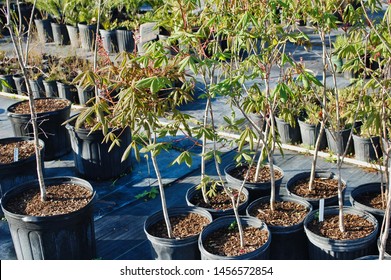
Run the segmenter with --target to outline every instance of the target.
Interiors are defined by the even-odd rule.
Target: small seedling
[[[228,229],[231,230],[236,230],[237,228],[237,223],[238,222],[234,221],[229,225]]]
[[[325,158],[325,161],[331,163],[336,163],[337,161],[337,160],[331,152],[328,157]]]
[[[155,187],[151,187],[151,190],[149,191],[145,190],[145,191],[135,196],[136,199],[144,199],[144,201],[147,201],[151,199],[155,199],[156,197],[159,193],[158,189]]]

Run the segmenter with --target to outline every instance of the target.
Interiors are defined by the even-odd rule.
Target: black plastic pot
[[[299,119],[298,121],[299,123],[300,131],[303,144],[310,147],[315,147],[316,142],[320,132],[320,125],[316,125],[310,124],[304,122]],[[321,140],[319,149],[322,150],[326,148],[327,146],[327,141],[325,133],[323,133]]]
[[[27,95],[27,91],[26,82],[25,78],[20,74],[16,74],[12,76],[15,84],[16,90],[18,95],[22,95],[23,96]]]
[[[96,25],[88,25],[79,23],[78,25],[80,42],[81,48],[85,50],[90,50],[91,52],[94,48],[95,43],[95,39]]]
[[[41,43],[53,42],[53,34],[51,24],[51,20],[49,19],[44,20],[42,19],[35,19],[34,22],[37,29],[38,37]]]
[[[356,159],[361,161],[368,162],[374,161],[383,155],[381,148],[380,141],[380,137],[376,136],[368,138],[364,138],[353,134],[353,140],[355,153],[355,157]]]
[[[131,134],[130,129],[126,129],[119,137],[121,144],[120,146],[115,145],[113,149],[109,153],[109,149],[111,142],[107,143],[103,141],[104,137],[102,131],[94,131],[92,132],[88,129],[75,129],[74,124],[74,120],[66,125],[70,138],[74,157],[75,167],[78,173],[84,178],[96,180],[104,180],[117,177],[127,172],[131,169],[131,155],[125,161],[121,162],[121,159],[125,151],[131,142]]]
[[[356,208],[362,211],[365,211],[373,215],[378,221],[381,226],[385,214],[385,210],[374,208],[370,206],[368,206],[357,201],[357,199],[360,195],[371,194],[377,195],[381,193],[381,183],[379,182],[372,182],[374,183],[369,183],[360,185],[354,188],[351,192],[349,198],[350,202],[354,208]]]
[[[341,137],[342,137],[342,143],[337,143],[336,139],[334,139],[334,135],[333,135],[332,131],[326,128],[325,130],[329,149],[335,154],[339,153],[341,155],[343,154],[347,146],[347,144],[349,137],[351,129],[346,129],[342,130],[339,132]],[[353,141],[350,141],[348,150],[348,154],[353,152]]]
[[[79,48],[80,44],[78,28],[77,26],[67,25],[66,24],[66,28],[68,32],[70,43],[71,47],[75,48]]]
[[[282,143],[287,144],[298,144],[302,142],[300,130],[298,122],[296,120],[296,125],[297,126],[293,127],[282,119],[276,117],[275,120],[276,120],[277,128]]]
[[[293,226],[281,226],[267,225],[271,233],[272,237],[270,248],[270,259],[275,260],[303,260],[308,259],[308,249],[307,238],[304,231],[303,221]],[[308,211],[308,215],[312,210],[312,205],[308,202],[302,199],[286,196],[281,196],[275,200],[278,201],[287,201],[299,204],[305,206]],[[247,207],[246,211],[248,216],[262,204],[268,203],[270,200],[270,196],[266,196],[258,199],[254,201]]]
[[[118,51],[121,52],[133,52],[135,48],[134,32],[133,34],[133,32],[129,30],[125,30],[117,29],[115,33],[116,35],[118,47]]]
[[[6,164],[0,164],[0,198],[8,191],[18,185],[31,180],[37,179],[36,158],[35,154],[28,158],[17,161],[12,163]],[[34,139],[30,137],[12,137],[8,138],[4,138],[0,139],[0,144],[6,144],[18,142],[23,141],[31,141]],[[44,153],[44,142],[40,139],[40,144],[42,148],[42,156]],[[44,164],[42,160],[42,168]]]
[[[14,79],[13,80],[13,75],[0,75],[0,80],[4,80],[10,87],[10,88],[3,86],[1,91],[3,92],[10,93],[17,93],[17,91]]]
[[[150,243],[151,247],[152,258],[159,260],[196,260],[200,259],[200,252],[198,246],[198,242],[199,234],[183,239],[173,239],[156,237],[150,234],[148,231],[150,227],[158,222],[163,220],[163,211],[156,212],[147,218],[144,224],[144,231]],[[207,218],[212,223],[212,215],[207,211],[199,208],[191,207],[180,207],[168,209],[168,213],[170,217],[178,216],[193,213],[201,215]]]
[[[250,112],[249,117],[254,124],[260,129],[262,129],[262,131],[265,131],[266,129],[266,123],[262,115],[257,113],[251,113]]]
[[[39,125],[39,138],[45,142],[45,160],[51,160],[56,159],[70,152],[71,148],[68,132],[62,124],[69,118],[71,109],[71,102],[69,105],[63,109],[56,111],[41,113],[37,114],[37,121]],[[15,136],[29,136],[33,135],[32,125],[30,121],[31,117],[30,114],[20,114],[14,113],[14,108],[20,103],[29,101],[21,101],[12,105],[7,108],[8,116]]]
[[[67,29],[65,24],[61,24],[55,23],[52,22],[51,24],[53,35],[53,40],[56,45],[67,45],[71,42],[70,41]]]
[[[85,88],[78,86],[76,86],[78,94],[79,104],[81,105],[85,105],[90,99],[94,97],[95,93],[94,88]]]
[[[57,84],[55,80],[49,81],[43,80],[43,84],[46,96],[47,97],[59,97]]]
[[[79,104],[80,102],[77,89],[74,85],[68,84],[66,84],[62,82],[57,81],[57,84],[58,94],[60,98],[66,99],[72,102],[72,103]]]
[[[244,185],[247,190],[248,190],[249,194],[249,203],[261,197],[271,195],[271,182],[270,181],[261,183],[256,183],[246,182]],[[236,168],[236,163],[231,163],[224,168],[225,177],[228,182],[236,186],[240,186],[244,182],[240,179],[236,178],[231,175],[231,171]],[[283,179],[284,175],[284,171],[276,165],[273,165],[274,169],[279,171],[283,176],[279,179],[275,179],[275,192],[277,196],[279,195],[281,183]]]
[[[96,257],[96,251],[93,212],[93,207],[95,192],[90,183],[84,180],[73,177],[54,177],[45,179],[46,185],[60,184],[65,183],[76,184],[90,190],[93,194],[91,201],[84,208],[68,214],[49,216],[44,217],[23,215],[12,213],[7,210],[7,204],[13,197],[33,188],[38,189],[38,181],[30,181],[11,190],[4,195],[2,199],[2,206],[4,213],[9,225],[16,253],[18,259],[23,260],[90,260]]]
[[[357,258],[356,260],[379,260],[379,255],[367,255],[369,256],[365,256]],[[385,254],[384,259],[385,260],[391,260],[391,256],[386,256]]]
[[[310,178],[311,172],[302,172],[295,175],[287,181],[286,186],[287,191],[289,195],[298,198],[303,199],[309,202],[313,207],[313,209],[318,209],[320,199],[312,198],[307,198],[299,196],[292,192],[293,187],[296,186],[297,182],[301,180]],[[315,177],[318,178],[331,178],[338,179],[338,176],[333,173],[329,172],[318,171],[316,172],[315,173]],[[337,205],[338,203],[338,195],[336,194],[335,196],[324,198],[324,205],[326,206]],[[342,178],[342,182],[345,186],[344,190],[343,188],[343,193],[344,193],[347,187],[346,183]]]
[[[306,218],[304,222],[304,229],[309,241],[309,258],[312,260],[353,260],[363,256],[370,255],[376,252],[376,238],[378,230],[378,223],[375,217],[370,214],[363,211],[357,210],[351,207],[344,207],[343,210],[345,214],[349,214],[358,215],[373,223],[375,230],[369,235],[362,238],[351,240],[335,240],[318,235],[308,229],[308,224],[316,218],[319,214],[319,210],[312,211]],[[339,211],[338,207],[325,207],[324,214],[327,215],[338,215]]]
[[[114,30],[108,30],[100,29],[101,41],[102,39],[103,46],[107,53],[113,53],[117,52],[118,46],[117,47],[116,31]]]
[[[269,237],[266,243],[257,249],[252,252],[244,254],[237,256],[224,256],[216,255],[212,254],[205,249],[203,244],[208,235],[218,229],[226,227],[228,228],[235,220],[235,216],[225,216],[215,220],[210,224],[204,228],[199,237],[198,244],[201,255],[201,260],[265,260],[269,259],[270,246],[272,238],[271,233],[266,224],[258,219],[253,217],[245,216],[240,217],[243,227],[249,226],[259,228],[268,232]]]
[[[36,80],[33,80],[29,79],[29,82],[32,92],[34,98],[41,98],[46,97],[43,83],[43,78],[41,77]]]
[[[222,210],[220,209],[204,208],[193,204],[192,199],[196,194],[201,192],[201,190],[196,190],[197,186],[192,186],[194,187],[189,188],[186,193],[186,202],[188,206],[195,207],[207,210],[212,215],[213,219],[216,219],[223,216],[232,215],[234,214],[233,208],[226,209]],[[243,203],[239,205],[238,210],[240,214],[245,214],[245,210],[248,204],[248,200],[249,194],[247,189],[243,188],[242,192],[246,197],[245,201]],[[240,187],[236,186],[231,186],[229,187],[237,189]]]

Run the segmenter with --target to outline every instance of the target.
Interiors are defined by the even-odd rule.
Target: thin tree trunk
[[[150,152],[152,162],[155,170],[158,182],[160,195],[162,203],[162,209],[164,220],[166,224],[168,236],[169,238],[173,238],[172,228],[171,225],[168,213],[168,211],[166,203],[165,193],[163,184],[160,172],[156,158],[153,153],[154,152]]]
[[[205,171],[206,165],[206,158],[205,160],[206,154],[206,149],[207,139],[205,133],[203,133],[202,136],[202,145],[201,164],[201,184],[202,188],[201,189],[203,198],[205,203],[209,204],[209,200],[206,193],[206,187],[204,184],[204,180],[206,176],[206,169]],[[211,101],[209,96],[208,95],[207,102],[204,112],[204,120],[203,125],[205,129],[207,126],[208,120],[209,108]]]
[[[387,240],[389,236],[391,208],[391,197],[390,193],[391,187],[391,182],[389,182],[388,189],[388,195],[387,206],[384,217],[383,226],[383,231],[380,236],[380,240],[379,257],[380,260],[384,259],[384,255],[386,247]]]
[[[29,101],[29,105],[30,111],[31,121],[33,129],[34,141],[35,152],[36,156],[37,174],[40,190],[40,196],[42,201],[46,201],[46,190],[43,173],[42,167],[41,148],[39,142],[38,132],[37,115],[35,105],[35,101],[33,96],[31,87],[28,81],[29,77],[27,70],[25,65],[26,61],[24,61],[23,55],[20,50],[21,50],[21,46],[19,46],[14,34],[11,20],[10,11],[10,0],[6,0],[7,12],[7,23],[6,25],[10,33],[11,38],[18,60],[20,68],[21,68],[22,74],[25,79]]]
[[[101,17],[101,10],[102,0],[99,0],[98,5],[98,11],[97,26],[95,32],[95,43],[94,48],[93,65],[93,69],[94,73],[96,72],[97,68],[98,47],[98,43],[99,29]],[[94,88],[95,94],[95,102],[98,103],[99,101],[98,86],[96,83]]]

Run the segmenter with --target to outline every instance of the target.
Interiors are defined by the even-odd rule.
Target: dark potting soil
[[[36,112],[39,113],[50,112],[60,110],[65,108],[70,105],[70,101],[61,99],[37,99],[36,101],[35,99]],[[15,106],[13,112],[19,114],[30,114],[30,109],[29,104],[26,100],[26,102],[22,102]]]
[[[385,251],[389,254],[391,255],[391,237],[389,236],[386,243],[386,249]]]
[[[376,209],[385,210],[386,208],[386,204],[387,202],[385,197],[384,196],[382,197],[381,193],[372,193],[365,193],[361,194],[355,198],[356,201],[360,203],[369,207],[376,208]],[[380,192],[380,188],[379,191]]]
[[[371,234],[374,230],[374,225],[369,221],[357,215],[349,214],[344,214],[344,218],[345,232],[341,232],[339,228],[339,215],[329,215],[325,216],[324,221],[320,222],[316,219],[308,224],[308,229],[318,235],[329,238],[335,240],[352,240],[365,237]]]
[[[38,189],[31,189],[9,200],[6,206],[6,209],[11,212],[17,214],[33,216],[49,216],[65,214],[79,210],[88,204],[92,197],[91,191],[81,186],[67,183],[65,184],[47,186],[47,200],[43,203],[40,198],[40,193]]]
[[[208,236],[205,240],[204,244],[204,248],[209,252],[215,255],[226,256],[238,256],[244,254],[249,253],[259,248],[267,242],[268,238],[268,233],[266,230],[262,230],[258,228],[250,227],[244,227],[244,234],[245,246],[243,247],[240,246],[240,239],[238,229],[236,226],[232,227],[221,228],[215,231]]]
[[[18,156],[19,160],[25,159],[35,154],[34,144],[33,141],[17,141],[19,142],[15,142],[6,144],[0,144],[0,164],[6,164],[13,163],[14,161],[14,149],[17,148],[18,150]]]
[[[181,239],[193,236],[199,234],[206,225],[211,222],[205,217],[201,215],[194,213],[190,213],[186,215],[174,216],[169,218],[172,227],[173,235],[174,239]],[[162,220],[157,223],[151,226],[148,230],[149,233],[155,237],[168,238],[166,223]]]
[[[270,208],[270,202],[259,204],[253,208],[250,215],[256,217],[264,222],[268,225],[277,226],[292,226],[300,223],[305,218],[309,211],[305,206],[294,202],[286,201],[279,202],[275,202],[275,208],[273,212]]]
[[[269,182],[271,181],[270,170],[268,166],[262,166],[259,172],[259,174],[257,180],[255,180],[256,174],[256,166],[251,166],[249,173],[249,174],[246,181],[252,183],[260,183]],[[229,173],[231,176],[240,180],[244,180],[245,177],[248,169],[248,165],[241,165],[243,166],[238,166],[232,169]],[[275,176],[274,174],[275,180],[282,178],[282,173],[274,168]]]
[[[315,198],[313,199],[322,198],[327,198],[332,197],[338,195],[338,180],[329,178],[325,179],[321,178],[315,178],[313,184],[313,188],[310,192],[308,185],[309,185],[309,178],[307,178],[297,182],[297,183],[291,190],[291,192],[299,196],[306,198]],[[342,188],[345,188],[344,184]]]
[[[223,210],[232,208],[232,204],[231,199],[226,193],[225,191],[217,191],[215,195],[211,197],[209,197],[209,203],[205,203],[201,191],[199,191],[192,197],[190,201],[193,205],[204,208],[219,210]],[[240,203],[241,203],[245,202],[246,198],[246,196],[242,193],[240,197]],[[232,191],[237,198],[238,193],[237,189]]]

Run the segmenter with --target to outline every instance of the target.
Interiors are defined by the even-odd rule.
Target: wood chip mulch
[[[255,206],[249,214],[263,221],[268,225],[277,226],[292,226],[298,224],[304,220],[309,211],[305,206],[294,202],[286,201],[282,201],[278,202],[275,202],[275,208],[273,212],[270,207],[270,203],[259,203],[256,208]]]
[[[324,221],[320,222],[316,219],[308,224],[308,229],[318,235],[329,238],[335,240],[352,240],[365,237],[371,234],[375,229],[373,224],[369,221],[364,218],[357,215],[349,214],[344,214],[344,218],[345,232],[341,232],[339,228],[339,215],[331,215],[325,216]]]
[[[232,208],[232,204],[231,199],[224,191],[217,191],[215,196],[209,197],[209,203],[205,203],[201,191],[199,191],[191,198],[190,202],[194,205],[199,207],[217,210],[224,210]],[[245,202],[246,198],[246,196],[242,193],[240,197],[240,203],[241,203]],[[233,190],[233,194],[237,196],[238,192],[237,190]]]
[[[386,199],[383,194],[383,198],[382,196],[379,188],[379,193],[365,193],[361,194],[355,198],[356,201],[366,206],[381,210],[385,210],[386,208]]]
[[[271,180],[270,171],[269,166],[263,165],[259,172],[259,174],[257,180],[255,180],[256,174],[256,166],[251,166],[249,173],[249,174],[246,181],[252,183],[261,183],[270,182]],[[235,167],[231,170],[230,170],[229,174],[233,177],[240,180],[244,180],[245,177],[248,169],[248,165],[243,165]],[[274,174],[275,180],[281,179],[283,175],[282,174],[279,170],[274,169],[275,175]]]
[[[291,190],[291,192],[299,196],[306,198],[311,198],[316,199],[333,197],[338,195],[338,179],[331,179],[315,178],[313,185],[313,189],[310,191],[308,186],[309,178],[307,178],[297,182],[295,186]],[[343,185],[343,189],[347,186]]]
[[[70,101],[61,99],[37,99],[36,101],[35,99],[36,112],[39,113],[50,112],[60,110],[65,108],[70,105]],[[30,110],[29,103],[26,101],[19,103],[16,107],[15,105],[14,110],[13,112],[17,114],[30,114]]]
[[[226,256],[237,256],[252,252],[259,248],[267,242],[268,238],[268,233],[266,230],[262,230],[258,228],[250,227],[244,227],[244,234],[245,246],[243,247],[240,246],[240,240],[239,233],[237,227],[232,228],[228,227],[224,228],[221,228],[208,235],[204,242],[204,248],[209,252],[215,255]]]
[[[18,147],[18,154],[19,160],[22,160],[30,157],[35,154],[35,150],[33,141],[17,141],[19,142],[15,142],[6,144],[0,144],[0,164],[9,164],[14,162],[14,149]]]
[[[40,194],[38,189],[30,189],[22,194],[9,200],[6,206],[6,209],[11,212],[17,214],[33,216],[49,216],[65,214],[79,210],[88,204],[92,198],[92,194],[90,190],[75,184],[66,183],[59,185],[53,185],[47,186],[47,200],[43,203],[40,198]]]
[[[201,215],[194,213],[188,213],[190,214],[169,217],[172,228],[174,239],[181,239],[185,238],[199,234],[206,225],[210,223],[209,219]],[[148,230],[149,233],[155,237],[168,238],[167,228],[164,220],[162,220],[157,223],[151,226]]]

